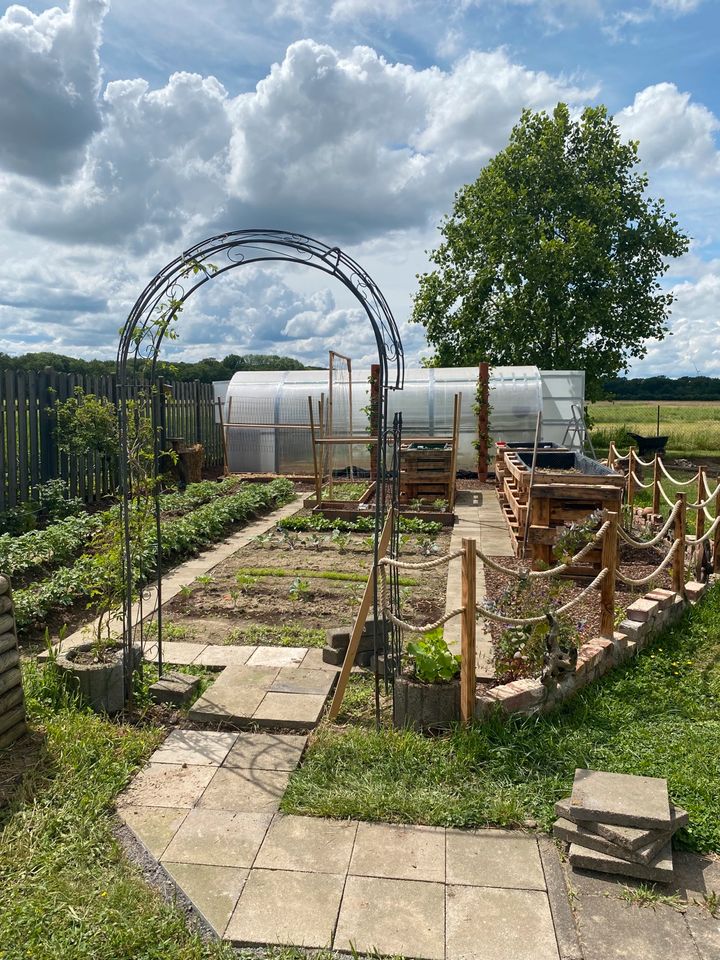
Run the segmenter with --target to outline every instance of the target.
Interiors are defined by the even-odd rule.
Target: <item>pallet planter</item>
[[[412,443],[401,447],[400,466],[400,503],[405,504],[417,499],[427,500],[444,499],[452,506],[454,485],[454,454],[453,443],[426,444]]]
[[[623,475],[577,452],[558,449],[538,451],[535,476],[531,490],[531,469],[533,450],[504,450],[500,451],[496,463],[496,479],[499,497],[516,554],[523,542],[528,523],[527,537],[534,565],[553,563],[552,549],[568,523],[581,522],[595,511],[605,509],[620,513],[625,479]],[[600,548],[589,555],[588,565],[567,570],[569,575],[584,576],[600,569]]]
[[[366,516],[374,510],[375,490],[376,486],[375,482],[370,482],[362,496],[356,499],[349,499],[325,497],[324,492],[322,501],[318,506],[316,496],[307,497],[303,502],[303,506],[310,509],[314,512],[332,519],[342,519],[351,520],[356,519],[360,516]],[[342,482],[337,482],[333,485],[335,490],[342,487]]]

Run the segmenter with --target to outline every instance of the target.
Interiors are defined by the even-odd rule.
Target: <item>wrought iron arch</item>
[[[134,644],[144,645],[144,602],[151,600],[157,611],[157,654],[159,673],[163,673],[162,640],[162,539],[158,484],[162,450],[156,368],[164,337],[173,335],[173,323],[191,295],[211,280],[237,267],[259,262],[285,262],[309,266],[339,280],[360,303],[373,329],[378,355],[377,478],[386,478],[388,427],[388,391],[402,389],[404,377],[404,355],[398,327],[382,292],[366,271],[339,248],[298,233],[275,230],[244,230],[216,235],[193,246],[171,261],[153,277],[136,301],[121,332],[117,355],[118,416],[121,452],[119,470],[122,500],[123,638],[126,692],[130,693],[134,663]],[[139,417],[136,397],[138,368],[142,366],[149,377],[150,391],[146,400],[153,428],[154,448],[153,466],[155,515],[155,556],[150,564],[133,543],[133,480],[130,417]],[[385,482],[376,483],[375,532],[376,550],[385,511]],[[154,588],[150,587],[142,569],[153,567]],[[375,595],[375,623],[383,618]],[[137,602],[134,595],[139,584],[141,592]]]

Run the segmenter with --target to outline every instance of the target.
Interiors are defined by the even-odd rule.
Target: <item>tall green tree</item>
[[[630,359],[645,356],[647,340],[664,338],[673,295],[659,284],[670,259],[686,252],[689,238],[679,229],[675,215],[665,211],[664,201],[647,197],[648,176],[639,172],[637,142],[623,142],[605,107],[586,108],[579,120],[571,119],[567,105],[559,103],[552,114],[525,111],[512,132],[508,146],[489,162],[475,181],[457,192],[452,213],[439,227],[444,241],[429,255],[436,268],[420,276],[412,319],[424,325],[438,366],[470,365],[485,360],[501,365],[532,364],[545,369],[585,369],[588,399],[602,395],[602,382],[627,369]]]

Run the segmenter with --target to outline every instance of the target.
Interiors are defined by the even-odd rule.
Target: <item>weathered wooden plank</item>
[[[8,491],[6,466],[7,462],[6,451],[6,406],[5,383],[3,373],[0,369],[0,511],[4,511],[8,503]]]
[[[17,431],[18,488],[18,497],[21,502],[28,502],[30,498],[28,438],[28,417],[27,384],[25,371],[19,370],[16,374]]]
[[[31,486],[35,487],[40,481],[40,455],[39,432],[38,403],[38,386],[39,378],[36,372],[28,373],[27,391],[29,442],[29,457],[30,479]]]
[[[4,373],[5,381],[6,425],[7,491],[7,503],[10,508],[18,505],[17,448],[17,422],[16,399],[16,372],[9,370]]]

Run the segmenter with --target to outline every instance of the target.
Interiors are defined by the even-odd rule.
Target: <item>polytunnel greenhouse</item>
[[[316,411],[329,402],[329,375],[327,370],[237,372],[231,381],[214,384],[225,421],[228,469],[233,472],[254,472],[303,475],[313,472],[313,461],[309,397]],[[490,373],[490,439],[533,442],[538,413],[543,413],[543,439],[563,442],[574,404],[581,409],[584,401],[584,374],[580,371],[541,371],[535,366],[492,367]],[[403,436],[442,437],[452,433],[454,396],[460,394],[462,399],[457,470],[476,471],[477,456],[474,444],[478,435],[478,420],[475,407],[478,387],[478,367],[438,368],[406,368],[403,390],[389,392],[389,421],[398,410],[403,414]],[[369,434],[370,368],[352,370],[352,381],[336,375],[333,390],[332,436]],[[335,471],[370,469],[370,454],[365,445],[339,445],[335,451]]]

